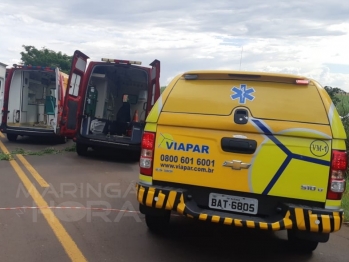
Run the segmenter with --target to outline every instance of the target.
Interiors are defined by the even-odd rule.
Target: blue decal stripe
[[[269,138],[281,149],[284,153],[288,155],[292,154],[290,150],[278,140],[278,139],[271,135],[268,135]]]
[[[278,170],[262,193],[263,194],[268,194],[272,188],[276,183],[293,158],[294,159],[295,159],[303,161],[322,165],[326,166],[330,166],[330,161],[323,160],[310,157],[292,153],[288,148],[279,141],[267,127],[263,125],[263,123],[258,120],[252,120],[264,134],[278,146],[287,156],[287,157]]]
[[[304,161],[313,163],[323,165],[328,166],[330,165],[330,161],[323,160],[314,158],[301,155],[296,154],[292,154],[292,158]]]
[[[268,137],[271,140],[285,153],[288,155],[292,154],[290,150],[285,146],[274,136],[273,135],[271,131],[259,121],[257,120],[252,120]]]
[[[262,194],[265,195],[267,195],[275,184],[281,175],[288,165],[292,159],[292,157],[291,156],[287,156],[287,157],[278,170],[265,189]]]
[[[265,133],[263,134],[269,135],[273,135],[271,131],[258,120],[253,119],[252,121]]]

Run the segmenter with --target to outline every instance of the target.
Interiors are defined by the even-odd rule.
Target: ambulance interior
[[[146,116],[146,109],[148,94],[148,73],[143,69],[136,66],[114,65],[100,65],[95,67],[90,77],[88,86],[86,92],[84,108],[84,116],[81,126],[80,135],[93,139],[117,142],[126,142],[132,144],[140,143]]]
[[[27,128],[36,128],[55,129],[56,123],[56,103],[57,99],[56,80],[55,72],[32,70],[30,71],[16,70],[13,75],[10,87],[8,105],[8,111],[7,126],[15,126]]]

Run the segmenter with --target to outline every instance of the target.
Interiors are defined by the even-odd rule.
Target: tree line
[[[56,52],[45,47],[43,47],[40,49],[30,45],[23,45],[24,51],[20,52],[21,58],[21,64],[26,65],[33,65],[51,67],[58,67],[63,72],[69,74],[71,66],[72,56],[70,56],[61,52]],[[327,92],[335,105],[339,104],[341,101],[338,95],[345,94],[346,92],[340,88],[336,87],[325,86],[324,88]],[[167,86],[162,86],[160,92],[161,90],[161,94],[166,87]]]

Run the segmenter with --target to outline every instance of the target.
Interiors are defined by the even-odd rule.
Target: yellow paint
[[[329,167],[313,163],[308,163],[304,161],[296,160],[291,160],[291,161],[270,192],[269,195],[278,196],[282,197],[285,196],[298,199],[304,199],[321,202],[325,202],[328,182]],[[301,190],[301,184],[306,185],[311,185],[317,188],[321,188],[324,190],[322,191]]]
[[[39,184],[40,186],[45,188],[49,187],[49,185],[40,175],[35,169],[21,154],[17,154],[16,156],[25,167],[31,174],[34,178]]]
[[[165,198],[165,194],[161,193],[163,192],[161,190],[158,195],[158,201],[156,201],[156,208],[162,208]]]
[[[199,216],[199,220],[201,220],[206,221],[208,216],[207,214],[200,214]]]
[[[284,219],[285,229],[292,229],[293,224],[292,220],[288,219]]]
[[[212,222],[214,223],[218,223],[220,219],[220,217],[215,215],[213,216],[212,217]]]
[[[314,232],[318,232],[319,231],[319,227],[316,223],[317,219],[318,221],[317,215],[313,214],[312,215],[310,211],[309,211],[310,227],[310,231]]]
[[[147,123],[145,127],[144,131],[151,132],[156,132],[156,129],[157,125],[153,123]]]
[[[334,212],[333,216],[334,218],[334,230],[336,231],[340,230],[341,227],[340,218],[339,212]]]
[[[332,134],[333,138],[344,140],[346,139],[346,135],[342,122],[340,118],[337,110],[335,106],[327,92],[320,84],[315,81],[313,81],[316,86],[319,93],[323,101],[330,123],[332,131]]]
[[[341,200],[329,200],[327,199],[325,203],[325,208],[332,209],[336,208],[337,209],[341,208]]]
[[[281,227],[279,222],[275,222],[277,223],[272,223],[272,230],[276,230],[274,231],[279,230],[280,230]]]
[[[337,150],[346,150],[346,147],[345,140],[333,139],[332,142],[332,149]]]
[[[313,81],[316,86],[324,104],[330,123],[332,131],[332,135],[334,139],[335,138],[345,140],[346,138],[346,134],[337,110],[326,90],[318,83],[315,81]]]
[[[268,229],[268,224],[263,222],[260,222],[259,225],[261,229],[266,230]]]
[[[0,147],[1,151],[5,154],[10,154],[10,153],[1,141],[0,142]]]
[[[255,222],[253,221],[247,221],[247,223],[246,223],[248,228],[255,228]]]
[[[154,161],[153,178],[160,181],[187,184],[197,186],[203,186],[244,192],[263,193],[285,160],[287,156],[273,141],[263,135],[257,134],[261,131],[251,124],[247,124],[242,127],[225,118],[221,120],[218,116],[212,116],[209,121],[197,120],[200,116],[191,117],[191,121],[184,119],[186,115],[181,114],[179,119],[173,114],[163,112],[160,117],[163,124],[157,126],[156,147]],[[286,168],[268,193],[269,195],[324,202],[326,198],[326,191],[328,180],[329,166],[293,159]],[[265,125],[272,129],[276,128],[281,135],[274,135],[292,153],[316,159],[330,161],[331,153],[331,140],[328,139],[332,132],[316,124],[321,130],[314,127],[310,130],[309,125],[297,124],[296,129],[294,124],[287,122],[290,129],[282,130],[275,122],[265,121]],[[230,137],[244,133],[248,139],[257,141],[259,147],[256,154],[242,154],[236,155],[222,151],[219,145],[222,137]],[[186,166],[180,162],[181,158],[193,158],[193,162],[188,165],[194,168],[201,168],[196,162],[198,158],[210,159],[215,161],[214,172],[214,180],[211,173],[172,168],[172,173],[164,172],[164,164],[174,164],[160,160],[161,155],[168,155],[179,158],[176,165]],[[209,146],[209,154],[202,154],[180,150],[168,149],[168,145],[174,142],[178,143],[205,145]],[[234,159],[251,164],[249,169],[234,170],[223,166],[224,162]],[[222,130],[183,127],[188,124],[194,126],[208,124],[213,127],[219,126]],[[317,191],[301,190],[301,185],[309,185],[324,189]],[[327,148],[324,152],[316,152],[316,148],[321,145]],[[239,128],[250,129],[251,133],[235,131]],[[175,123],[175,127],[170,124],[178,120],[182,123]],[[272,154],[274,161],[269,161]],[[295,140],[295,136],[300,137]],[[321,141],[316,140],[321,138]]]
[[[5,137],[1,131],[0,132],[0,136],[1,138],[5,138]]]
[[[148,190],[147,196],[146,199],[146,205],[148,206],[152,206],[152,204],[154,197],[155,192],[155,188],[151,188],[151,186]]]
[[[155,123],[159,120],[158,119],[160,112],[159,100],[156,101],[156,102],[149,113],[147,117],[147,119],[146,119],[148,124],[151,123]]]
[[[240,219],[234,219],[234,225],[238,227],[242,227],[243,225]]]
[[[177,212],[181,214],[183,214],[185,207],[184,199],[183,194],[182,194],[180,198],[180,202],[177,206]]]
[[[323,232],[326,233],[330,233],[331,230],[330,217],[329,215],[321,215],[322,221],[321,221],[323,228]]]
[[[232,119],[232,114],[226,116],[204,115],[181,114],[166,112],[162,112],[158,124],[163,125],[176,127],[196,127],[201,129],[220,130],[228,130],[233,132],[254,133],[261,133],[261,131],[256,129],[256,127],[250,122],[244,125],[236,125]],[[330,125],[322,125],[306,123],[297,123],[297,127],[293,122],[269,120],[264,120],[265,123],[272,128],[275,133],[285,132],[286,129],[291,135],[294,135],[299,137],[320,138],[328,138],[332,136]],[[299,130],[303,128],[303,131]]]
[[[152,184],[152,177],[150,176],[148,176],[140,174],[139,177],[140,182],[143,182],[150,185]]]
[[[331,127],[328,125],[320,125],[308,123],[299,123],[295,126],[296,125],[292,122],[285,121],[265,120],[264,122],[273,129],[274,133],[279,134],[297,137],[303,138],[326,139],[330,139],[332,136]]]
[[[144,204],[143,201],[144,194],[145,190],[144,187],[140,187],[138,195],[138,201],[143,204]]]
[[[334,139],[335,138],[341,139],[345,140],[347,136],[346,137],[346,133],[338,112],[334,105],[333,106],[333,116],[331,120],[331,126]]]
[[[233,223],[233,219],[229,218],[225,218],[224,220],[224,224],[227,225],[231,225]]]
[[[333,105],[332,101],[327,92],[317,81],[313,80],[314,85],[316,86],[319,93],[321,97],[324,104],[325,109],[327,113],[328,114],[329,114],[332,103]]]
[[[346,134],[338,113],[339,112],[335,111],[335,116],[334,116],[332,121],[331,124],[333,135],[334,137],[342,139],[346,139]]]
[[[291,219],[290,218],[290,211],[287,211],[284,219],[283,219],[285,227],[285,229],[291,229],[293,225],[293,223]]]
[[[175,198],[177,194],[175,191],[170,191],[166,205],[166,209],[169,210],[171,210],[173,208],[174,204]]]
[[[161,126],[161,129],[158,129],[156,139],[153,175],[153,179],[163,181],[168,181],[201,186],[207,186],[231,190],[231,189],[248,192],[249,190],[248,169],[238,170],[234,170],[229,167],[223,167],[223,163],[228,160],[231,161],[231,153],[221,151],[216,145],[220,143],[220,139],[225,136],[228,137],[233,133],[226,131],[198,130],[194,132],[190,129],[174,127]],[[178,160],[177,164],[181,164],[181,158],[186,157],[193,158],[191,166],[198,168],[202,168],[206,166],[201,166],[197,163],[198,158],[215,160],[214,167],[208,167],[215,170],[217,173],[216,179],[212,179],[212,173],[204,172],[193,172],[186,170],[175,169],[172,175],[166,172],[160,171],[157,169],[165,169],[160,165],[164,163],[160,158],[160,155],[169,155],[176,156]],[[210,154],[196,154],[188,152],[169,150],[168,151],[166,143],[171,143],[173,140],[193,144],[203,144],[210,147]],[[239,156],[240,160],[246,163],[251,163],[253,155],[243,154]],[[251,138],[261,143],[264,139],[263,137],[257,134],[251,134]],[[200,175],[200,179],[198,179],[198,175]],[[214,158],[213,155],[218,157]]]
[[[79,249],[76,244],[67,232],[57,217],[56,217],[51,209],[41,209],[42,214],[51,228],[67,254],[72,261],[87,261],[87,260]],[[9,162],[15,171],[23,184],[31,196],[38,207],[45,207],[49,206],[48,204],[40,194],[35,187],[30,181],[21,168],[15,160]],[[9,152],[0,140],[0,147],[4,153]]]
[[[265,189],[287,157],[283,151],[277,147],[275,147],[272,141],[268,140],[260,149],[257,156],[252,164],[252,166],[250,169],[252,181],[251,180],[253,192],[261,194]],[[260,175],[260,170],[263,170],[263,176]],[[273,161],[269,161],[271,155],[273,157]]]
[[[299,208],[295,208],[296,221],[298,229],[302,230],[306,230],[305,222],[304,218],[303,209]]]
[[[254,100],[245,102],[247,107],[251,110],[253,117],[313,123],[322,124],[329,124],[325,108],[316,87],[313,85],[306,86],[284,84],[272,82],[265,83],[260,81],[222,80],[209,81],[203,80],[188,81],[181,79],[177,83],[163,107],[163,111],[166,112],[201,114],[209,114],[213,117],[230,115],[233,108],[240,106],[239,101],[231,99],[232,92],[231,90],[234,86],[240,88],[240,84],[246,84],[248,88],[254,88],[256,91]],[[297,106],[294,106],[294,99],[285,99],[285,97],[293,97],[297,94]],[[310,114],[304,114],[304,112],[310,112]]]

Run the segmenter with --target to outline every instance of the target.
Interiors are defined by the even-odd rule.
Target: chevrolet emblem
[[[252,164],[243,163],[242,161],[236,160],[232,160],[234,161],[225,161],[223,164],[224,167],[230,167],[235,170],[248,169],[251,165]]]

